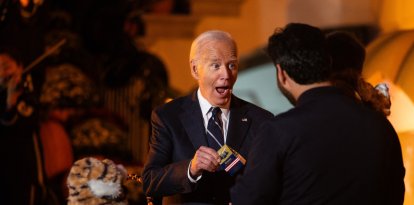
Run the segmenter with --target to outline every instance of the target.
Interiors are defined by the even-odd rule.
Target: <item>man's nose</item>
[[[228,79],[229,78],[231,74],[231,71],[227,66],[223,65],[225,66],[221,66],[220,73],[220,77],[224,79]]]

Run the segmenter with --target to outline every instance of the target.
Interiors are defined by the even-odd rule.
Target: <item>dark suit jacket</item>
[[[250,151],[249,159],[244,174],[231,191],[233,205],[278,204],[283,205],[292,204],[296,205],[301,204],[312,205],[316,204],[333,205],[403,205],[404,193],[404,170],[400,144],[397,135],[389,122],[385,117],[369,108],[345,96],[337,89],[333,87],[323,87],[310,90],[301,95],[296,107],[264,123]]]
[[[148,157],[142,174],[144,191],[149,196],[158,197],[163,196],[163,204],[228,204],[229,200],[229,190],[234,182],[234,177],[231,177],[223,171],[212,173],[205,172],[200,180],[196,183],[190,182],[187,175],[187,171],[189,164],[197,149],[201,146],[208,146],[201,109],[197,98],[196,91],[191,95],[179,98],[168,103],[159,108],[155,109],[152,114],[152,123],[153,129]],[[274,116],[269,112],[252,104],[232,96],[230,108],[230,118],[227,137],[226,144],[238,151],[242,156],[247,157],[249,148],[252,140],[260,124],[267,119],[271,119]]]

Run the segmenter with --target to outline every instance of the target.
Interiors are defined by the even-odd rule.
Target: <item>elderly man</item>
[[[237,79],[238,67],[238,60],[236,43],[228,33],[221,31],[207,31],[196,38],[191,46],[190,57],[190,67],[192,76],[197,80],[199,87],[195,92],[190,95],[176,99],[154,110],[152,116],[152,123],[153,129],[148,157],[143,172],[144,191],[148,196],[157,197],[163,197],[163,204],[229,204],[229,189],[234,183],[235,178],[241,173],[242,169],[233,174],[217,168],[219,167],[220,157],[216,151],[224,145],[230,147],[242,156],[246,157],[252,140],[260,125],[263,121],[272,117],[271,113],[252,104],[238,98],[232,94],[232,88]]]

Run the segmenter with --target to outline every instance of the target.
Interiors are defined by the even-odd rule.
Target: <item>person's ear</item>
[[[191,73],[194,79],[195,78],[197,81],[199,78],[197,64],[196,65],[195,60],[190,60]]]
[[[280,64],[278,64],[276,65],[277,71],[277,76],[279,83],[285,85],[286,83],[287,77],[287,73],[281,68]]]

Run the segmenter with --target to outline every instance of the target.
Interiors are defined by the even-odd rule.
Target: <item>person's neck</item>
[[[314,88],[330,86],[332,85],[329,81],[326,81],[322,82],[315,83],[304,85],[297,84],[295,89],[293,90],[292,94],[296,101],[297,101],[302,94],[307,91]]]

